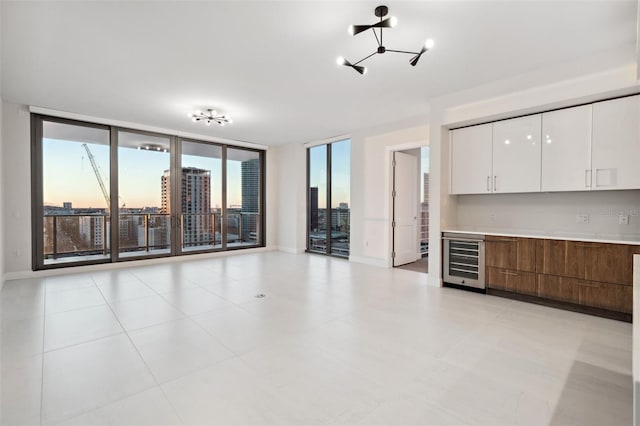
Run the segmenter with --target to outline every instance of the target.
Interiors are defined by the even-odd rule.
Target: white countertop
[[[460,233],[476,235],[486,235],[510,237],[535,238],[591,242],[621,244],[640,245],[640,236],[636,235],[625,236],[601,235],[596,235],[592,236],[583,234],[576,234],[552,232],[530,231],[520,231],[516,230],[510,231],[485,229],[487,230],[467,229],[445,229],[441,232],[454,233]]]

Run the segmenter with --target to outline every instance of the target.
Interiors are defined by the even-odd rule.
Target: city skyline
[[[43,138],[43,205],[62,206],[64,202],[71,202],[77,208],[108,208],[97,179],[86,152],[82,146],[83,142]],[[160,187],[163,174],[170,166],[170,153],[119,147],[118,154],[119,177],[119,205],[125,204],[129,208],[160,207],[162,202]],[[222,208],[222,159],[183,154],[181,166],[201,168],[211,172],[211,208]],[[241,182],[241,161],[227,161],[227,206],[238,206],[242,205]],[[109,174],[110,153],[108,144],[88,143],[106,190],[111,197]]]
[[[341,202],[350,203],[350,140],[347,140],[331,143],[332,155],[332,177],[331,175],[332,185],[331,191],[332,199],[332,208],[337,208]],[[318,187],[318,208],[326,209],[326,176],[327,172],[326,163],[326,145],[321,145],[310,149],[309,179],[310,187]]]

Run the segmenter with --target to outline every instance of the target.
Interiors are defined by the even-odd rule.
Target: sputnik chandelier
[[[351,35],[355,35],[371,29],[376,39],[378,45],[377,50],[357,62],[352,63],[343,57],[339,57],[336,61],[338,65],[343,65],[352,68],[361,75],[367,73],[367,68],[358,64],[377,54],[383,54],[387,52],[410,54],[413,55],[409,62],[411,66],[416,66],[422,54],[434,47],[434,41],[428,38],[419,52],[415,52],[399,50],[387,49],[383,44],[383,29],[395,27],[397,23],[397,17],[384,18],[388,13],[388,7],[382,5],[375,8],[374,13],[380,20],[374,24],[370,25],[353,25],[349,26],[348,30]],[[379,33],[376,33],[376,29],[379,29]]]
[[[204,121],[207,126],[214,122],[222,126],[226,123],[232,123],[230,116],[218,114],[215,110],[211,109],[207,109],[205,112],[201,110],[188,115],[192,120],[193,122]]]

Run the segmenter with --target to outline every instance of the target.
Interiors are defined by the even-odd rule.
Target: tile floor
[[[205,260],[191,260],[154,266],[133,266],[121,270],[6,282],[2,295],[2,425],[452,425],[630,425],[632,415],[631,328],[629,324],[452,289],[427,287],[425,274],[398,269],[383,269],[325,257],[268,252]]]

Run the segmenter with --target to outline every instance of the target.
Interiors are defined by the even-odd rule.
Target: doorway
[[[429,146],[393,152],[393,162],[392,209],[393,213],[392,226],[393,238],[392,261],[393,267],[427,273],[428,269],[429,200]]]

